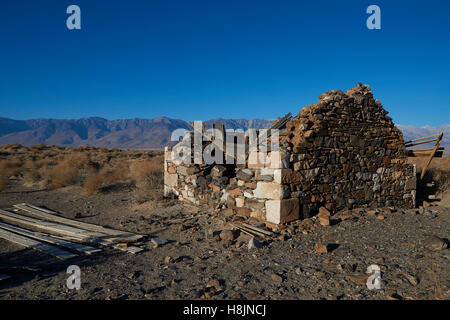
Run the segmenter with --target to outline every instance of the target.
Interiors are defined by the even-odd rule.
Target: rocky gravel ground
[[[103,300],[128,299],[370,299],[450,299],[450,289],[448,237],[450,233],[450,209],[442,206],[432,206],[415,210],[405,210],[393,208],[359,209],[338,212],[327,219],[316,217],[289,226],[264,239],[257,239],[256,248],[249,249],[250,236],[233,229],[229,222],[233,219],[244,220],[172,200],[157,200],[139,203],[133,191],[125,186],[108,193],[86,197],[80,187],[69,187],[50,191],[42,191],[14,185],[0,195],[0,208],[7,208],[14,204],[25,202],[54,209],[67,217],[146,235],[147,239],[138,245],[146,250],[135,255],[109,249],[97,254],[62,262],[44,254],[0,240],[0,272],[14,277],[0,282],[0,299],[94,299]],[[67,267],[74,264],[81,268],[81,290],[69,290],[66,285]],[[369,290],[366,284],[368,276],[367,269],[370,265],[378,265],[381,271],[381,289]],[[166,244],[156,247],[150,238],[169,240]],[[246,220],[250,224],[257,225],[256,221]]]

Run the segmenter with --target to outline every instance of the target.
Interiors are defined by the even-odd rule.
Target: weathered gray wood
[[[420,141],[434,137],[438,137],[439,135],[440,134],[436,134],[432,135],[420,138],[415,139],[405,142],[405,145],[410,143]]]
[[[143,250],[141,248],[129,246],[125,248],[120,247],[109,238],[113,236],[99,233],[95,233],[65,225],[63,225],[53,222],[48,222],[28,217],[2,210],[0,210],[0,220],[1,220],[22,226],[29,229],[45,232],[50,234],[63,236],[59,239],[77,241],[87,243],[97,244],[105,247],[109,247],[132,253],[136,253]],[[120,241],[120,237],[114,236],[113,241]]]
[[[436,144],[431,153],[429,156],[426,166],[423,168],[421,173],[420,180],[422,180],[428,167],[430,164],[434,156],[440,145],[440,143],[442,139],[444,132],[441,132],[437,140]]]
[[[93,238],[88,240],[84,242],[87,242],[99,245],[103,247],[105,247],[117,249],[126,252],[132,253],[134,254],[144,250],[144,249],[137,247],[133,246],[121,247],[120,244],[108,241],[105,241],[98,239]],[[76,241],[83,242],[82,240],[68,236],[52,236],[58,239],[59,239],[67,241]]]
[[[273,232],[268,231],[251,225],[243,222],[240,222],[240,226],[241,225],[248,228],[269,236],[273,236]]]
[[[439,140],[439,138],[435,139],[426,141],[417,142],[405,144],[406,149],[407,148],[418,145],[426,144],[431,142],[435,142]]]
[[[80,228],[89,231],[99,232],[107,235],[111,235],[115,238],[120,238],[116,240],[111,237],[111,241],[129,242],[133,242],[138,240],[142,238],[142,235],[138,235],[133,233],[107,228],[97,225],[89,223],[74,220],[59,216],[58,216],[56,212],[42,208],[34,206],[30,204],[23,203],[14,205],[15,208],[28,212],[28,213],[43,219],[53,221]]]
[[[121,246],[117,244],[113,246],[113,248],[130,253],[135,254],[140,252],[144,250],[143,248],[133,246],[121,247]]]
[[[44,221],[28,217],[2,210],[0,210],[0,220],[1,220],[15,224],[34,230],[42,231],[50,234],[65,235],[83,240],[87,240],[94,237],[101,237],[105,234],[91,232],[81,229],[70,226],[58,224],[58,223]]]
[[[0,228],[31,238],[41,241],[75,250],[81,252],[85,254],[90,254],[102,251],[102,249],[92,247],[81,244],[68,241],[51,237],[40,233],[35,232],[15,226],[7,224],[0,222]]]
[[[53,256],[59,259],[64,260],[72,258],[79,256],[78,255],[61,249],[54,246],[31,239],[0,228],[0,238],[2,238],[9,241],[25,247],[40,251]]]

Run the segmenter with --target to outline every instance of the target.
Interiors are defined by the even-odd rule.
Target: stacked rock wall
[[[369,86],[359,84],[345,93],[340,90],[330,91],[319,96],[319,102],[302,109],[300,113],[287,124],[290,134],[283,138],[282,145],[291,152],[290,159],[290,168],[282,172],[282,182],[290,187],[291,192],[298,192],[304,218],[317,212],[318,206],[323,205],[331,211],[349,207],[366,205],[381,206],[413,207],[415,200],[416,181],[415,166],[406,163],[406,152],[401,131],[396,128],[379,101],[374,99]]]
[[[175,195],[179,200],[185,200],[197,204],[206,204],[225,211],[225,213],[257,218],[263,221],[268,221],[278,224],[279,222],[276,217],[279,213],[280,201],[290,196],[289,191],[289,186],[281,184],[281,169],[283,165],[287,168],[289,164],[288,157],[273,157],[278,161],[270,161],[254,164],[248,164],[249,157],[247,157],[247,164],[239,166],[233,165],[215,165],[175,164],[172,157],[172,147],[166,147],[165,154],[165,196]],[[298,205],[294,208],[296,213],[291,220],[299,219]],[[267,158],[271,159],[270,152]]]
[[[414,166],[406,163],[406,154],[402,133],[396,128],[379,101],[374,99],[369,86],[359,84],[345,93],[340,90],[330,91],[319,96],[319,102],[303,108],[299,114],[286,124],[287,130],[280,138],[280,147],[275,156],[264,163],[249,164],[248,160],[252,158],[252,152],[248,153],[246,165],[233,165],[177,164],[173,162],[171,149],[166,147],[165,158],[165,196],[172,194],[182,200],[186,200],[198,204],[208,204],[227,213],[254,217],[269,223],[280,224],[312,216],[317,213],[320,206],[324,206],[331,211],[367,205],[380,206],[415,207],[416,174]]]

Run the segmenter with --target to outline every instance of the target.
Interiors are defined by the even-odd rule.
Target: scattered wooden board
[[[438,137],[437,139],[435,139],[424,141],[411,143],[405,144],[406,149],[407,148],[410,147],[424,144],[432,142],[436,142],[440,140],[439,139]]]
[[[29,229],[41,231],[51,234],[67,236],[81,240],[87,241],[91,238],[103,237],[105,234],[89,232],[85,230],[73,227],[52,222],[45,221],[41,220],[2,210],[0,210],[0,220],[19,225]]]
[[[262,229],[251,225],[243,222],[239,223],[243,226],[244,226],[248,228],[264,234],[270,236],[274,235],[273,234],[273,232]]]
[[[9,241],[25,247],[40,251],[55,257],[59,259],[64,260],[72,258],[79,256],[78,255],[61,249],[57,247],[28,238],[11,232],[0,228],[0,238],[2,238]]]
[[[7,224],[0,222],[0,228],[9,231],[41,241],[60,246],[64,247],[81,252],[85,254],[90,254],[102,251],[102,249],[92,247],[81,244],[68,241],[51,237],[46,235],[28,230],[15,226]]]
[[[134,242],[142,238],[144,236],[128,232],[112,229],[97,225],[89,223],[74,220],[59,216],[58,216],[56,212],[29,204],[25,203],[13,205],[16,208],[25,211],[30,214],[46,220],[52,221],[72,226],[89,231],[103,233],[103,234],[112,236],[110,240],[117,242]],[[106,238],[103,239],[107,240]]]
[[[135,254],[140,252],[144,250],[143,248],[133,246],[121,247],[120,244],[115,244],[113,247],[113,248],[130,253]]]
[[[0,210],[0,220],[1,220],[21,226],[28,229],[41,231],[50,234],[59,236],[59,239],[67,241],[74,241],[87,243],[91,243],[113,248],[132,253],[136,253],[141,251],[144,249],[136,247],[130,246],[124,248],[118,247],[117,243],[113,242],[109,239],[111,236],[96,232],[88,231],[74,227],[54,222],[43,221],[38,219],[20,215],[16,213],[12,213],[4,210]],[[121,239],[116,239],[117,241]]]
[[[274,234],[270,232],[244,223],[230,223],[232,226],[238,229],[244,233],[248,235],[261,237],[264,238],[268,236],[272,236]]]
[[[432,135],[420,138],[415,139],[405,142],[405,145],[415,142],[425,140],[430,138],[437,137],[440,135],[438,134],[434,134]]]
[[[443,136],[443,132],[441,132],[436,140],[437,140],[436,144],[431,153],[429,156],[426,166],[423,168],[421,173],[420,180],[422,180],[428,167],[430,164],[435,154],[439,147]]]

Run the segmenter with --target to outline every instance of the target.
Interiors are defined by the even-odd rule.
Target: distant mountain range
[[[405,141],[412,140],[417,138],[424,137],[439,133],[444,132],[443,138],[441,144],[441,145],[445,145],[450,146],[450,124],[444,124],[438,127],[433,127],[429,126],[417,127],[405,125],[396,125],[402,131]]]
[[[109,120],[102,118],[93,117],[73,120],[47,119],[16,120],[5,118],[0,118],[0,145],[12,143],[19,143],[23,145],[33,145],[42,143],[48,145],[73,146],[88,145],[107,148],[138,149],[161,149],[166,145],[170,144],[171,133],[178,128],[191,130],[190,126],[187,121],[163,117],[148,119]],[[450,152],[450,124],[445,124],[439,127],[432,127],[428,126],[418,127],[400,125],[396,126],[403,132],[405,140],[410,140],[438,133],[442,131],[447,132],[444,136],[442,146],[446,147],[446,153]],[[257,119],[227,119],[217,118],[206,121],[206,126],[210,127],[211,123],[224,124],[225,128],[240,129],[246,130],[250,128],[268,128],[273,120]]]
[[[94,117],[72,120],[48,119],[14,120],[0,117],[0,145],[12,143],[18,143],[28,146],[42,143],[46,145],[74,146],[87,145],[109,148],[136,149],[161,149],[166,145],[170,144],[171,133],[176,129],[193,129],[186,121],[162,117],[151,119],[108,120],[103,118]],[[248,120],[244,119],[213,119],[205,122],[208,128],[213,122],[224,124],[226,128],[241,129],[246,130],[250,127],[255,128],[261,128],[268,127],[272,121],[261,119]]]

